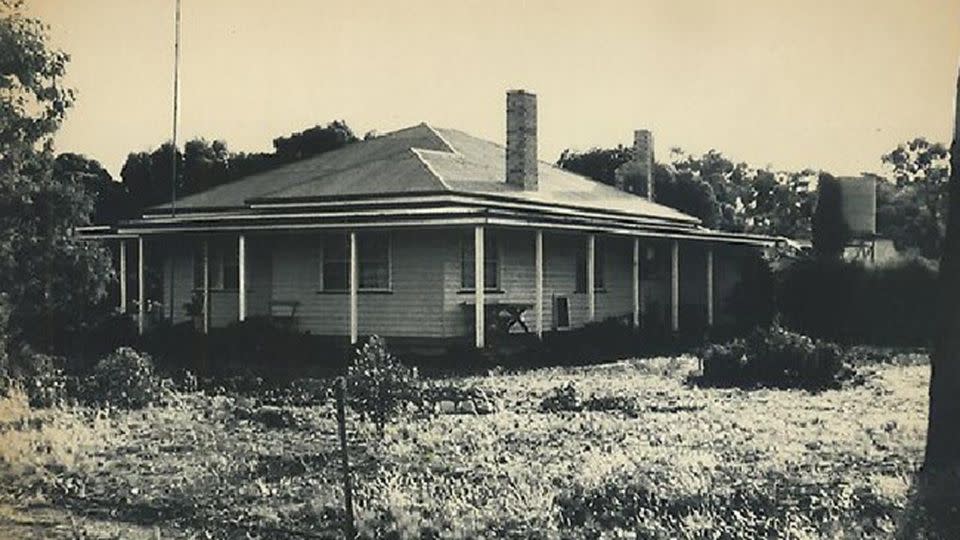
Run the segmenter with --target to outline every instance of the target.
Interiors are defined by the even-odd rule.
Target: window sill
[[[363,295],[372,295],[393,294],[393,289],[358,289],[358,294]],[[351,292],[348,290],[317,290],[315,294],[324,295],[347,295]]]
[[[484,294],[505,294],[505,291],[501,289],[484,289]],[[471,294],[475,294],[475,289],[461,289],[456,293],[463,295]]]
[[[216,288],[210,287],[207,292],[214,293],[239,293],[239,288]],[[194,288],[193,291],[197,293],[203,293],[203,288]],[[245,292],[249,293],[255,290],[247,288]]]

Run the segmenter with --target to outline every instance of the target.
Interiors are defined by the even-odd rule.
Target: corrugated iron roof
[[[527,191],[505,184],[505,147],[452,129],[435,129],[423,123],[268,171],[252,175],[178,200],[176,208],[186,211],[193,209],[241,208],[254,201],[277,203],[381,195],[397,195],[446,192],[480,195],[485,194],[527,202],[570,206],[685,222],[696,223],[697,219],[684,213],[565,170],[545,162],[539,162],[539,189]],[[169,204],[153,208],[154,213],[168,209]]]

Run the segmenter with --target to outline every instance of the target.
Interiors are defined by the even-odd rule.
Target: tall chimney
[[[653,174],[654,170],[654,153],[653,134],[648,130],[636,130],[634,134],[634,142],[630,160],[616,169],[615,174],[615,186],[620,189],[646,198],[652,201],[655,195]]]
[[[652,201],[655,197],[654,181],[653,177],[654,167],[654,145],[652,132],[648,130],[643,129],[634,131],[634,159],[640,166],[641,178],[636,193]]]
[[[536,95],[522,90],[512,90],[507,92],[506,145],[506,180],[507,184],[526,190],[537,190],[538,186],[537,132],[537,110]]]

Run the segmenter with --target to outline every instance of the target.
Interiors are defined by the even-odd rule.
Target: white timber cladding
[[[390,289],[357,291],[356,327],[359,335],[379,334],[390,337],[465,338],[474,343],[475,290],[463,288],[461,242],[466,238],[475,243],[475,226],[381,231],[389,234]],[[326,233],[346,238],[347,230],[324,232],[246,235],[246,266],[247,316],[268,315],[270,301],[299,302],[296,312],[298,329],[318,335],[349,336],[351,327],[350,290],[326,291],[321,289],[322,239]],[[596,234],[595,247],[605,263],[596,269],[603,272],[604,289],[595,290],[595,320],[619,316],[630,322],[636,305],[640,304],[642,326],[662,324],[669,328],[672,312],[670,304],[672,242],[642,240],[637,246],[640,298],[635,301],[633,274],[634,237]],[[537,332],[537,234],[529,229],[483,227],[486,246],[495,236],[496,255],[499,288],[484,291],[484,303],[519,303],[531,306],[524,318],[531,332]],[[589,297],[586,290],[577,291],[577,259],[585,253],[586,233],[542,232],[542,307],[544,331],[553,329],[555,297],[569,298],[571,327],[583,326],[589,319]],[[164,242],[162,251],[174,257],[174,322],[189,320],[184,307],[203,286],[194,287],[194,257],[201,255],[204,236],[189,237],[189,241]],[[685,243],[680,247],[678,291],[681,306],[706,314],[705,243]],[[719,325],[729,320],[725,308],[740,274],[740,248],[716,248],[714,254],[715,319]],[[239,320],[238,289],[210,289],[209,296],[210,327],[222,327]],[[237,236],[210,236],[211,250],[216,241],[236,245]],[[358,245],[362,244],[362,233],[357,233]]]

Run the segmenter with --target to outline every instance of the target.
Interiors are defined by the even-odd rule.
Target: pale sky
[[[538,94],[540,159],[554,162],[564,148],[584,149],[631,143],[634,128],[651,128],[660,158],[676,145],[696,154],[714,148],[754,166],[782,169],[821,168],[839,175],[881,170],[880,155],[916,135],[949,142],[960,45],[960,0],[643,0],[469,1],[182,0],[181,142],[197,136],[224,139],[232,151],[267,151],[274,137],[342,118],[360,135],[371,129],[384,132],[424,122],[503,142],[506,89],[523,88]],[[57,137],[57,150],[83,153],[102,162],[116,177],[128,152],[150,149],[171,138],[174,0],[28,0],[28,11],[50,24],[53,44],[72,55],[66,83],[78,90],[78,99]]]

